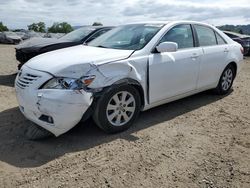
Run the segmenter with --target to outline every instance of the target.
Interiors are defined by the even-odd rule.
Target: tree
[[[243,34],[243,32],[241,28],[239,30],[238,28],[238,33],[241,34]]]
[[[94,26],[102,26],[104,25],[100,22],[95,22],[91,25]]]
[[[38,31],[38,27],[37,24],[33,23],[33,24],[27,26],[28,28],[28,30]]]
[[[48,32],[55,33],[68,33],[72,31],[73,31],[73,29],[71,25],[66,22],[58,23],[57,22],[55,23],[50,27],[48,28]]]
[[[46,29],[45,24],[44,22],[40,22],[37,24],[39,29],[37,30],[40,32],[45,32],[45,27]]]
[[[43,22],[37,22],[39,23],[34,23],[30,25],[28,25],[28,30],[32,30],[36,32],[45,32],[45,23]]]
[[[7,26],[4,26],[2,22],[0,22],[0,32],[4,31],[8,31],[8,30]]]

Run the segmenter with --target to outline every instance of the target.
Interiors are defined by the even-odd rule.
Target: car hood
[[[17,36],[8,36],[7,34],[6,38],[9,39],[17,40],[21,40],[21,37]]]
[[[110,49],[97,47],[93,47],[82,45],[71,47],[53,51],[43,54],[37,56],[28,61],[25,65],[33,69],[41,71],[47,72],[56,76],[70,77],[74,78],[78,78],[82,76],[91,69],[96,67],[101,64],[124,59],[128,58],[133,52],[133,50],[124,50]]]
[[[44,38],[38,37],[34,37],[32,38],[31,38],[27,40],[16,46],[16,49],[33,48],[35,49],[36,48],[40,48],[50,45],[59,43],[68,42],[70,41],[60,40],[62,39],[50,38]]]

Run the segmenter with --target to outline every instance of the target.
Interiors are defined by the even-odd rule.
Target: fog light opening
[[[39,118],[39,120],[44,121],[48,123],[53,124],[54,122],[53,118],[50,116],[45,115],[41,115]]]

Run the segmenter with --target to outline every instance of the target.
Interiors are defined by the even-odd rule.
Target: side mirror
[[[163,42],[161,43],[157,46],[156,47],[157,52],[161,53],[164,52],[176,52],[178,48],[178,44],[174,42]]]

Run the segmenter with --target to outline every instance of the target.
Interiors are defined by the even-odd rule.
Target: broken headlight
[[[46,83],[40,88],[43,89],[69,89],[73,90],[82,89],[91,84],[92,82],[95,78],[95,76],[84,76],[79,79],[69,78],[53,78]]]

